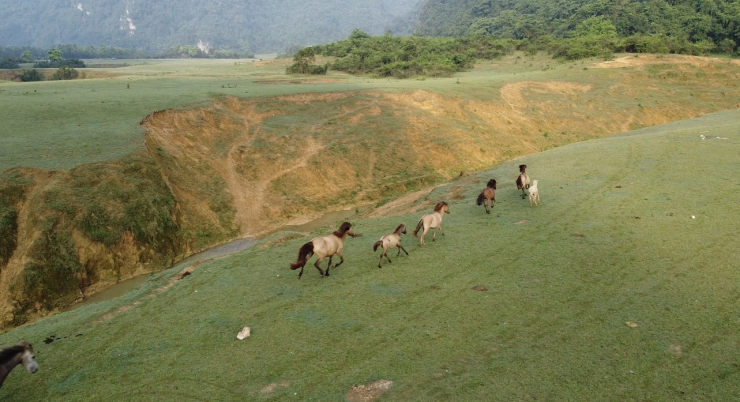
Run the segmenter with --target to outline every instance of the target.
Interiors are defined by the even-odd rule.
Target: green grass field
[[[399,256],[379,270],[372,243],[402,222],[412,229],[420,214],[351,221],[364,237],[347,240],[344,264],[324,279],[309,264],[300,282],[288,267],[309,237],[296,238],[266,249],[259,245],[238,255],[207,263],[160,294],[153,290],[169,282],[183,266],[154,275],[140,289],[121,298],[59,314],[0,335],[2,346],[26,339],[34,344],[41,370],[32,376],[17,367],[0,391],[6,401],[341,400],[352,387],[382,379],[395,383],[380,399],[385,401],[436,400],[482,401],[543,400],[740,400],[740,276],[737,251],[740,135],[740,112],[734,110],[590,141],[573,144],[517,159],[435,189],[427,198],[451,202],[451,214],[444,217],[445,236],[420,248],[410,234],[403,239],[410,256]],[[531,177],[538,180],[542,202],[536,209],[518,195],[514,183],[519,163],[526,163]],[[475,196],[489,178],[498,179],[497,204],[489,216],[475,202]],[[252,327],[252,337],[239,342],[235,335],[245,326]],[[460,185],[466,198],[455,201],[445,197]],[[728,139],[700,140],[700,133]],[[262,240],[266,245],[285,233]],[[42,341],[51,335],[57,339],[47,345]],[[478,285],[487,286],[487,291],[471,290]],[[96,322],[111,311],[111,319]]]

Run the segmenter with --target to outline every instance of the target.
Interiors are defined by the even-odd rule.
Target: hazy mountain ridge
[[[310,45],[330,42],[345,38],[356,28],[378,35],[390,29],[396,33],[409,33],[410,29],[398,28],[398,21],[411,11],[418,0],[385,0],[373,2],[330,0],[280,0],[268,2],[256,0],[163,0],[155,2],[139,0],[88,0],[53,2],[38,0],[17,1],[0,0],[4,18],[0,19],[0,45],[48,47],[63,43],[72,43],[80,45],[107,45],[155,50],[178,45],[197,45],[257,52],[278,51],[294,45]]]

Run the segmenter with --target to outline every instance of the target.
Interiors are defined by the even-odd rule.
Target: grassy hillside
[[[13,371],[2,390],[9,400],[89,400],[112,399],[161,400],[246,399],[272,400],[297,399],[341,400],[353,387],[383,379],[394,383],[381,400],[577,400],[585,398],[597,400],[734,400],[740,396],[737,344],[740,275],[732,252],[740,213],[735,204],[740,113],[729,111],[607,138],[569,145],[504,163],[479,174],[458,179],[391,210],[390,217],[351,220],[364,237],[347,240],[345,264],[323,279],[311,268],[299,282],[287,266],[309,236],[297,238],[292,233],[275,234],[242,254],[203,264],[187,278],[177,281],[182,266],[153,276],[138,290],[122,298],[51,317],[0,335],[0,345],[27,339],[35,345],[40,368],[37,374]],[[444,217],[445,236],[420,248],[410,235],[403,239],[410,253],[377,270],[377,254],[371,253],[371,243],[401,222],[410,227],[438,199],[451,202],[451,214]],[[541,206],[533,208],[519,197],[513,183],[519,163],[528,163],[531,177],[540,181]],[[498,203],[489,216],[473,200],[489,177],[499,179]],[[239,342],[235,336],[244,325],[252,327],[252,337]],[[728,138],[700,140],[701,134]],[[477,285],[487,286],[487,291],[472,290]]]
[[[454,78],[404,81],[373,79],[336,73],[321,77],[284,76],[285,61],[246,63],[227,61],[166,62],[87,71],[89,78],[62,83],[4,84],[0,94],[0,106],[13,112],[0,130],[1,167],[12,168],[0,176],[0,230],[5,240],[0,245],[0,286],[9,291],[0,293],[1,328],[27,323],[120,280],[161,269],[191,253],[240,236],[265,234],[290,221],[301,221],[329,211],[386,203],[395,197],[521,156],[574,142],[736,107],[739,64],[729,60],[685,57],[621,57],[609,62],[555,63],[544,56],[515,55],[479,64],[474,70]]]

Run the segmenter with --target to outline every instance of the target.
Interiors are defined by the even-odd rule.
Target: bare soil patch
[[[344,396],[348,402],[368,402],[373,401],[379,397],[384,392],[391,388],[394,382],[387,380],[379,380],[372,383],[359,386],[353,388]]]

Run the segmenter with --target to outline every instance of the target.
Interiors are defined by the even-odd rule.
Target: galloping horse
[[[306,243],[300,248],[297,261],[290,265],[291,270],[301,269],[298,275],[299,280],[303,273],[303,269],[307,261],[313,254],[317,254],[317,259],[314,264],[322,276],[329,276],[329,270],[331,266],[332,259],[335,254],[339,256],[341,260],[333,267],[335,268],[341,265],[344,261],[342,254],[343,245],[347,235],[354,237],[362,236],[353,232],[352,226],[348,221],[341,224],[338,230],[329,235],[321,237],[317,237]],[[319,263],[327,256],[330,258],[325,272],[320,268]]]
[[[490,214],[490,210],[488,204],[491,203],[491,208],[495,206],[495,200],[496,180],[492,179],[487,182],[487,188],[483,189],[477,199],[477,205],[484,205],[487,214]]]
[[[529,196],[530,204],[533,206],[537,206],[539,202],[540,198],[539,199],[538,184],[538,180],[533,180],[531,186],[529,190]]]
[[[432,214],[425,215],[420,219],[414,232],[413,233],[415,237],[419,237],[416,235],[423,226],[423,231],[420,240],[420,245],[424,245],[424,236],[428,231],[430,229],[435,229],[433,239],[435,242],[437,230],[442,231],[441,226],[443,216],[443,212],[449,214],[449,205],[444,201],[437,203]],[[443,236],[444,232],[442,232]]]
[[[522,199],[526,198],[525,188],[529,190],[530,184],[530,179],[526,172],[527,165],[519,165],[520,173],[516,180],[517,189],[522,191]]]
[[[29,373],[35,373],[38,369],[38,365],[35,359],[34,352],[31,345],[28,342],[24,341],[17,344],[17,345],[0,350],[0,388],[8,375],[17,365],[22,363]]]
[[[397,255],[398,257],[402,249],[408,256],[408,253],[405,249],[401,244],[401,234],[407,234],[406,229],[404,225],[400,224],[392,234],[382,236],[373,246],[373,251],[375,251],[382,246],[383,250],[381,254],[379,259],[378,268],[382,268],[381,263],[384,254],[390,264],[391,262],[390,258],[387,255],[387,250],[391,248],[396,247],[399,249]]]

